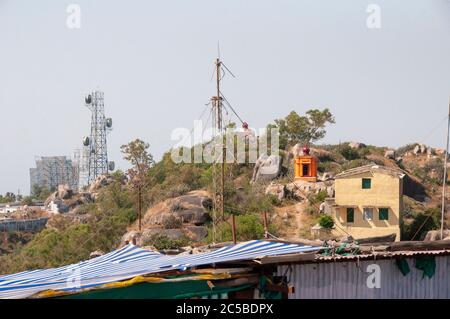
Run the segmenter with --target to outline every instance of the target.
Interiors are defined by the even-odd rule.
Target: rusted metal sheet
[[[331,298],[354,299],[370,299],[374,298],[393,299],[413,298],[430,299],[444,299],[450,298],[450,256],[435,255],[436,265],[436,272],[432,278],[424,277],[423,271],[415,268],[415,257],[405,256],[411,270],[405,277],[399,270],[394,259],[340,261],[336,262],[321,262],[278,266],[278,275],[286,275],[289,282],[294,285],[294,292],[288,298],[297,299],[326,299]],[[367,285],[368,278],[374,273],[369,271],[368,266],[373,264],[378,265],[380,269],[380,288],[372,288]]]

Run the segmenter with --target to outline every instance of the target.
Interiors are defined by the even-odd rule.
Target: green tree
[[[142,194],[144,190],[148,183],[148,175],[150,169],[154,163],[153,156],[148,152],[149,144],[139,139],[135,139],[137,140],[132,141],[127,144],[121,146],[121,150],[123,154],[125,160],[129,161],[132,166],[127,172],[131,183],[132,188],[137,192],[138,211],[139,225],[139,231],[141,231],[142,207]]]
[[[309,144],[321,139],[325,136],[326,132],[325,128],[327,124],[331,124],[335,123],[334,117],[327,107],[322,110],[314,109],[308,110],[304,116],[301,116],[294,111],[292,111],[284,118],[275,120],[275,126],[278,128],[280,136],[280,148],[285,149],[287,146],[299,143]],[[269,125],[268,129],[272,128],[274,125]]]
[[[32,188],[32,197],[35,199],[40,200],[44,200],[48,198],[51,194],[50,190],[44,186],[41,186],[37,184],[34,184]]]

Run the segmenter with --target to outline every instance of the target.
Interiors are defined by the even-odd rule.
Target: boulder
[[[327,192],[327,196],[330,197],[334,196],[334,182],[330,180],[331,181],[323,182],[324,181],[312,182],[299,180],[286,185],[287,192],[288,190],[288,195],[291,195],[296,198],[303,199],[307,198],[309,194],[316,194],[322,191]]]
[[[265,181],[272,180],[278,177],[281,171],[282,165],[282,160],[281,156],[277,155],[272,155],[268,156],[267,154],[263,154],[258,159],[255,164],[255,165],[251,182],[254,183],[261,181]]]
[[[441,239],[440,234],[440,230],[431,230],[427,232],[425,236],[424,241],[434,241],[439,240]],[[450,230],[448,229],[444,229],[443,232],[443,238],[446,238],[450,236]]]
[[[89,186],[88,189],[89,194],[90,193],[96,193],[102,188],[109,185],[110,184],[114,181],[114,179],[111,175],[107,174],[106,174],[98,176]],[[123,182],[124,182],[126,178],[125,176]]]
[[[52,201],[53,203],[56,199],[60,199],[58,197],[58,192],[55,192],[53,193],[45,200],[44,204],[45,206],[49,206]]]
[[[208,231],[206,227],[202,226],[186,226],[185,228],[187,236],[194,241],[199,241],[203,239],[208,236]]]
[[[89,258],[90,259],[99,257],[105,254],[103,253],[105,252],[98,250],[95,251],[90,253]]]
[[[60,199],[66,200],[72,198],[72,197],[74,193],[72,189],[66,184],[61,184],[63,185],[58,185],[57,193],[57,197]]]
[[[425,154],[427,151],[427,146],[423,144],[420,144],[420,153]]]
[[[175,216],[181,220],[183,224],[202,225],[210,219],[208,210],[212,208],[212,200],[208,192],[204,191],[193,191],[181,196],[169,199],[159,203],[148,209],[143,218],[143,224],[145,228],[150,228],[156,226],[162,226],[165,220],[171,216]]]
[[[123,235],[120,246],[123,246],[130,243],[135,244],[139,246],[142,246],[142,233],[132,230]]]
[[[201,225],[208,221],[209,219],[209,213],[203,208],[205,207],[198,207],[194,208],[188,209],[183,209],[175,211],[173,213],[176,217],[180,218],[183,223],[188,223],[196,225]]]
[[[422,144],[418,144],[414,147],[413,152],[414,155],[425,154],[428,152],[428,149],[426,145]]]
[[[384,156],[386,158],[395,160],[395,151],[391,149],[387,150],[386,149]]]
[[[366,147],[367,146],[363,143],[357,142],[351,142],[347,145],[351,148],[354,149],[358,149]]]
[[[280,201],[284,199],[286,195],[286,189],[285,185],[271,183],[266,189],[265,192],[266,195],[270,195],[269,194],[277,197]]]
[[[324,181],[333,180],[335,175],[333,172],[324,172],[320,178],[319,176],[319,181]]]

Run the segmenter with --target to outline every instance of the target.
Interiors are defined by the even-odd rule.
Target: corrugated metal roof
[[[410,252],[395,252],[396,255],[405,256],[410,268],[410,273],[404,276],[400,271],[394,259],[366,260],[355,261],[344,260],[345,256],[341,256],[340,262],[328,262],[278,266],[278,275],[287,277],[289,283],[294,286],[294,293],[288,296],[292,299],[405,299],[429,299],[450,298],[450,257],[442,255],[443,251],[427,252],[414,252],[415,256],[426,253],[436,255],[436,271],[432,278],[424,277],[423,271],[415,268],[415,261]],[[379,266],[379,288],[368,285],[368,281],[372,281],[373,270],[369,266],[374,264]]]
[[[312,246],[255,240],[228,246],[212,251],[198,254],[169,256],[153,251],[143,249],[132,245],[128,245],[120,249],[99,257],[72,265],[51,269],[27,271],[16,274],[0,276],[0,298],[25,298],[46,290],[54,290],[70,292],[77,292],[81,290],[100,286],[104,284],[133,278],[140,275],[159,273],[172,270],[185,270],[193,267],[218,263],[251,260],[264,257],[312,251],[318,248]]]
[[[450,250],[428,250],[424,251],[388,251],[374,252],[369,254],[351,255],[339,255],[337,254],[333,256],[329,256],[317,255],[315,261],[323,262],[330,261],[340,261],[359,260],[374,259],[381,258],[385,259],[398,257],[403,256],[411,257],[421,255],[450,255]]]

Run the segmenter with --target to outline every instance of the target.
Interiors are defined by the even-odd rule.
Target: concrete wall
[[[388,235],[394,233],[397,235],[396,240],[400,240],[400,222],[402,207],[402,179],[386,174],[375,172],[373,174],[369,173],[359,175],[335,180],[335,203],[337,207],[334,208],[332,213],[337,227],[335,232],[342,236],[344,233],[341,229],[350,234],[355,238],[362,238]],[[370,221],[363,219],[363,207],[373,207],[373,219]],[[354,207],[354,223],[347,223],[347,207]],[[378,208],[388,208],[388,220],[379,220],[379,215]],[[362,189],[362,178],[371,178],[371,189]]]
[[[27,231],[36,232],[41,230],[45,227],[48,220],[48,218],[38,218],[40,219],[20,220],[13,220],[0,222],[0,232],[23,231]]]
[[[423,277],[423,272],[415,267],[415,258],[407,258],[411,272],[405,276],[400,271],[396,265],[395,259],[371,260],[323,263],[303,264],[288,266],[278,266],[278,275],[285,275],[289,278],[289,282],[294,285],[294,293],[288,296],[292,299],[373,299],[377,298],[398,299],[446,299],[450,298],[450,256],[438,256],[436,260],[436,274],[431,278]],[[368,271],[368,266],[373,264],[378,265],[380,270],[380,288],[369,288],[366,281],[372,282],[373,270]]]

